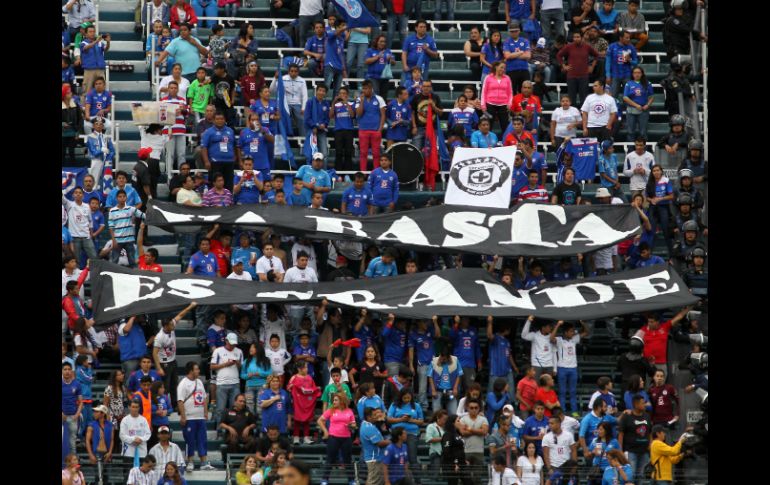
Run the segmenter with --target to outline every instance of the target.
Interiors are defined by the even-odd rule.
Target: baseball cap
[[[319,151],[319,152],[314,153],[312,157],[313,160],[319,159],[323,161],[324,157],[323,153]]]
[[[540,37],[537,41],[537,47],[541,47],[539,48],[545,47],[546,43],[546,39],[544,37]]]
[[[303,330],[298,333],[298,337],[306,336],[310,337],[310,333],[306,330]]]
[[[613,146],[613,141],[611,140],[604,140],[601,145],[601,147],[602,151],[606,151],[611,147]]]
[[[257,65],[257,62],[256,61],[252,61],[248,63],[248,66],[255,65]]]
[[[103,413],[106,415],[110,414],[109,409],[104,405],[99,405],[94,408],[93,411],[98,411]]]
[[[511,20],[511,21],[508,26],[508,29],[509,31],[520,30],[520,24],[518,20]]]
[[[233,260],[231,263],[231,264],[233,267],[237,265],[242,265],[244,264],[242,260]]]
[[[236,334],[234,333],[228,333],[226,339],[230,344],[235,345],[238,343],[238,338]]]
[[[158,433],[170,433],[170,430],[168,426],[160,426],[158,429]]]
[[[139,160],[145,160],[149,157],[152,152],[152,148],[148,147],[144,147],[139,150],[137,155]]]
[[[502,414],[507,415],[505,416],[510,415],[514,413],[514,409],[512,405],[508,404],[504,406],[502,410]]]
[[[611,197],[611,195],[607,188],[603,187],[600,187],[596,192],[596,197],[598,198]]]

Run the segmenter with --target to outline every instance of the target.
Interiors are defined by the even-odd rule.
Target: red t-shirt
[[[663,364],[667,362],[667,345],[668,337],[672,324],[670,320],[661,323],[657,330],[650,330],[648,326],[644,325],[641,329],[644,333],[644,347],[643,356],[646,358],[650,356],[655,356],[654,364]]]
[[[511,106],[511,110],[515,113],[520,113],[525,109],[528,111],[533,112],[542,113],[542,108],[541,103],[539,97],[534,95],[530,95],[529,97],[525,98],[521,92],[513,97]],[[522,102],[524,101],[528,102],[526,108],[522,108]]]
[[[161,273],[163,272],[162,267],[156,263],[151,265],[147,265],[145,259],[145,255],[141,255],[139,259],[138,266],[140,270],[151,271]]]
[[[405,0],[394,0],[392,1],[393,9],[393,13],[398,14],[404,14],[404,8]]]
[[[219,271],[220,276],[225,277],[229,276],[229,267],[231,251],[231,248],[229,247],[225,249],[219,240],[212,240],[210,244],[211,252],[216,256],[217,260]]]
[[[556,393],[553,389],[547,392],[545,389],[546,388],[538,387],[535,396],[535,401],[541,401],[544,403],[552,404],[557,402],[558,398]],[[546,406],[545,411],[545,416],[549,418],[551,417],[551,411]]]
[[[665,384],[659,387],[652,386],[649,391],[652,408],[652,412],[651,416],[653,424],[659,424],[667,422],[673,419],[673,404],[675,400],[678,404],[678,397],[676,389],[671,385]]]
[[[533,406],[538,388],[536,381],[533,379],[523,378],[517,385],[517,389],[521,395],[523,401],[527,403],[531,408]],[[526,409],[523,404],[520,403],[520,410],[524,411]]]
[[[518,140],[513,131],[509,133],[506,137],[504,141],[504,146],[510,146],[517,145],[519,140],[528,139],[533,143],[533,147],[535,144],[534,139],[529,131],[523,130],[521,135],[519,135]]]

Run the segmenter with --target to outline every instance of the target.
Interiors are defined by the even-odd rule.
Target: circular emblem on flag
[[[202,405],[204,402],[204,397],[202,392],[195,392],[193,399],[194,399],[194,403],[197,405]]]
[[[355,0],[338,0],[334,3],[345,10],[351,18],[358,18],[361,16],[362,12],[361,4]]]
[[[486,196],[502,186],[511,176],[511,171],[507,164],[494,157],[489,156],[485,157],[477,157],[461,161],[453,165],[450,171],[450,176],[459,189],[473,196]]]

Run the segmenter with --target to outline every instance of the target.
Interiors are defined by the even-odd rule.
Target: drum
[[[392,162],[392,167],[398,177],[400,187],[416,189],[418,180],[423,172],[424,166],[424,158],[420,150],[410,143],[402,142],[393,144],[386,152]]]

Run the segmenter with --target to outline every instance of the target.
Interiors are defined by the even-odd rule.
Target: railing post
[[[149,1],[146,6],[147,7],[146,12],[145,24],[146,34],[145,32],[146,37],[144,38],[149,38],[151,31],[150,24],[151,26],[151,4]]]
[[[99,27],[99,3],[95,3],[95,18],[94,25],[96,29],[96,32],[102,33]]]

